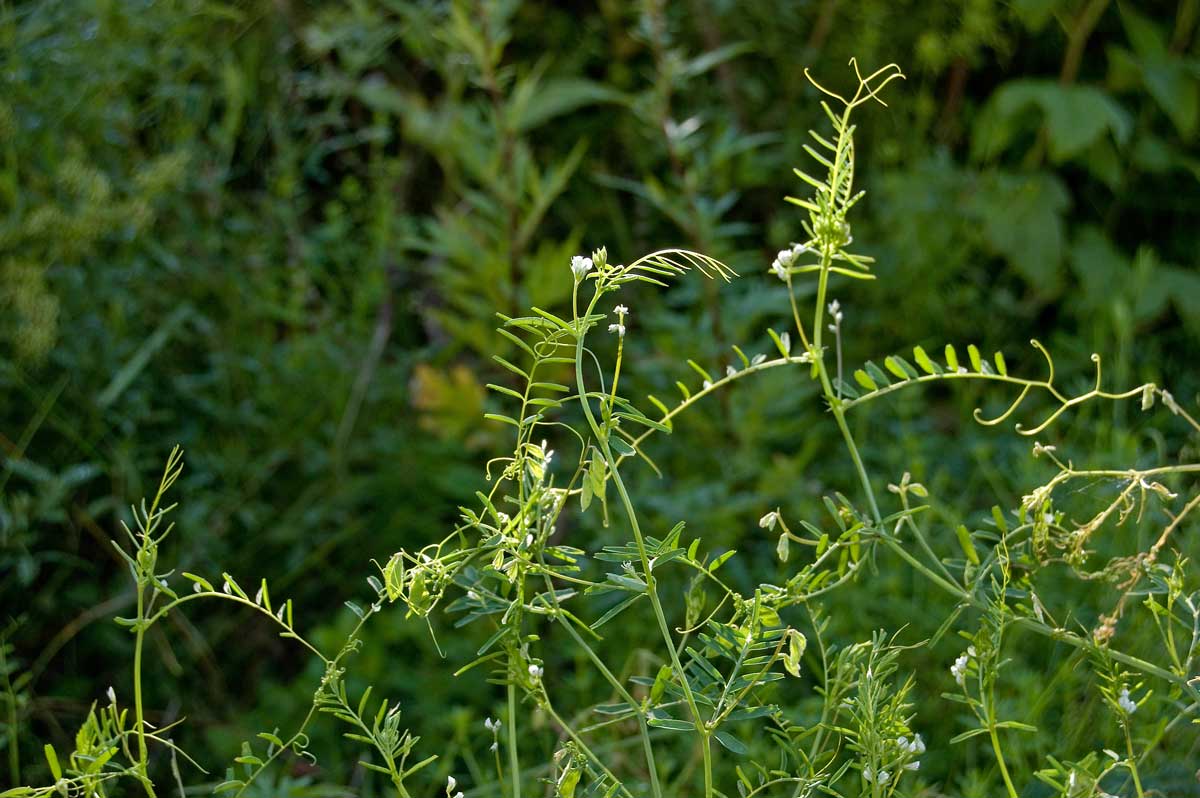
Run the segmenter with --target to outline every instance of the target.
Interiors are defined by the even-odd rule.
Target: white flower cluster
[[[897,738],[897,745],[901,751],[918,757],[926,751],[926,747],[920,734],[915,734],[911,740],[904,736]],[[915,758],[904,765],[904,770],[917,771],[920,767],[920,760]]]
[[[771,265],[771,270],[781,281],[786,281],[789,274],[789,269],[800,256],[810,250],[805,246],[801,244],[795,244],[789,249],[780,250]]]
[[[974,646],[969,646],[966,652],[958,657],[950,669],[952,675],[959,686],[965,689],[966,670],[970,660],[976,656],[976,651]]]
[[[766,529],[769,531],[773,531],[779,519],[779,515],[777,511],[771,511],[762,516],[759,520],[758,524],[760,528]]]
[[[498,737],[501,727],[501,723],[499,719],[493,719],[489,717],[484,720],[485,728],[493,735],[493,741],[488,750],[495,752],[498,748]]]
[[[544,672],[543,668],[535,664],[528,665],[528,672],[532,680],[536,682],[541,680]]]
[[[887,784],[891,777],[891,773],[884,769],[876,770],[869,765],[863,767],[862,774],[865,781],[872,784],[882,785]]]
[[[840,302],[835,298],[828,306],[828,310],[833,323],[829,325],[829,330],[836,333],[840,327],[844,317],[844,315],[840,308]]]

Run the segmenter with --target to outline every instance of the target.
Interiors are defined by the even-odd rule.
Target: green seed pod
[[[650,692],[650,700],[651,704],[655,704],[659,702],[672,675],[672,668],[668,665],[663,665],[660,668]]]

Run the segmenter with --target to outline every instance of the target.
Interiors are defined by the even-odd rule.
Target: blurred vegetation
[[[189,451],[172,560],[187,570],[267,577],[332,641],[352,622],[341,601],[361,592],[372,559],[427,540],[451,524],[505,431],[477,423],[492,402],[482,387],[504,377],[489,355],[506,350],[493,314],[569,300],[569,257],[604,244],[617,261],[672,244],[710,253],[744,275],[728,287],[693,280],[636,306],[637,394],[661,393],[687,374],[686,357],[723,371],[733,343],[770,347],[769,261],[799,233],[799,214],[781,198],[804,190],[790,172],[821,112],[803,67],[839,78],[852,54],[869,67],[896,60],[909,75],[884,108],[866,112],[859,140],[860,171],[869,192],[854,234],[878,262],[876,283],[836,286],[851,334],[850,364],[912,346],[976,342],[1037,370],[1041,358],[1011,344],[1040,336],[1056,354],[1065,384],[1088,385],[1091,351],[1103,351],[1113,384],[1159,381],[1192,409],[1200,388],[1200,229],[1200,60],[1200,2],[793,0],[568,3],[248,0],[43,0],[0,3],[0,590],[6,677],[0,745],[25,782],[45,773],[36,740],[67,739],[103,685],[122,687],[128,635],[109,621],[133,600],[122,562],[105,540],[176,442]],[[821,494],[853,484],[835,439],[810,433],[823,412],[810,386],[768,376],[693,413],[654,452],[665,477],[639,472],[660,521],[685,520],[713,546],[737,546],[742,567],[779,568],[755,512],[785,502],[796,517],[818,512]],[[302,708],[287,697],[313,676],[267,628],[234,614],[194,616],[150,637],[152,720],[190,716],[194,749],[228,760],[241,740]],[[978,393],[903,395],[863,428],[873,471],[894,481],[906,469],[936,492],[962,497],[961,509],[1013,503],[1043,474],[1021,439],[970,423]],[[379,622],[352,674],[401,699],[413,728],[441,745],[446,769],[499,699],[466,679],[450,680],[426,628]],[[835,602],[831,628],[853,640],[911,623],[915,640],[933,635],[944,599],[882,560],[877,571]],[[1183,430],[1104,403],[1078,412],[1045,440],[1100,467],[1188,447]],[[284,768],[263,794],[300,795],[350,783],[353,759],[328,727],[314,743],[319,765]],[[1070,689],[1070,659],[1034,645],[1008,672],[1013,694],[1041,693],[1045,663],[1063,659],[1056,681]],[[1014,744],[1032,759],[1048,735],[1087,738],[1089,727],[1059,720]],[[988,762],[926,765],[971,794]],[[452,661],[465,659],[481,642],[433,624]],[[956,720],[931,713],[929,737],[950,738]],[[951,647],[927,668],[948,678]],[[638,657],[638,630],[629,629],[628,658]]]

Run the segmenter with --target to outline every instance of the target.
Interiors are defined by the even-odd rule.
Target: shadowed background
[[[846,314],[846,363],[949,341],[1004,351],[1013,372],[1042,373],[1030,336],[1047,342],[1065,385],[1088,387],[1091,351],[1104,352],[1109,385],[1162,381],[1190,408],[1199,390],[1200,317],[1197,2],[791,0],[529,3],[357,0],[349,3],[47,0],[0,3],[0,575],[5,783],[45,779],[40,741],[64,741],[108,684],[126,690],[129,635],[110,621],[134,600],[127,572],[107,541],[129,504],[151,490],[172,443],[188,450],[175,535],[162,560],[210,576],[224,570],[296,599],[298,621],[318,639],[339,640],[352,618],[341,601],[364,594],[371,561],[440,536],[483,481],[482,463],[509,446],[507,428],[480,420],[497,402],[483,387],[505,377],[489,356],[512,346],[493,331],[496,312],[562,308],[570,293],[569,257],[605,244],[616,263],[668,245],[696,249],[726,261],[743,276],[727,287],[696,279],[631,302],[632,396],[669,393],[690,359],[722,372],[736,343],[750,354],[772,350],[764,331],[787,311],[768,266],[775,251],[802,237],[801,212],[781,199],[808,193],[790,169],[805,162],[806,129],[825,123],[805,66],[830,87],[851,87],[850,56],[870,70],[895,60],[909,77],[860,118],[856,248],[877,257],[876,282],[834,286]],[[780,570],[757,517],[779,504],[798,517],[819,512],[821,495],[854,484],[811,384],[774,374],[710,401],[653,449],[665,476],[636,472],[652,516],[742,551],[741,569]],[[265,626],[219,608],[181,614],[150,637],[151,720],[190,719],[183,739],[208,762],[226,762],[254,732],[294,723],[315,684],[316,668]],[[983,395],[966,388],[900,394],[861,426],[872,471],[893,482],[907,469],[954,505],[944,520],[968,522],[996,503],[1009,506],[1048,472],[1028,457],[1030,441],[969,421]],[[434,619],[444,661],[425,627],[394,614],[377,622],[351,675],[401,699],[410,725],[449,760],[476,746],[495,699],[476,679],[447,677],[481,642]],[[1045,439],[1091,465],[1126,464],[1181,450],[1181,429],[1105,402],[1071,415]],[[832,604],[833,628],[848,640],[913,623],[913,640],[933,634],[946,602],[887,561]],[[319,765],[281,767],[260,794],[374,793],[329,724],[315,731]],[[1052,649],[1032,645],[1010,672],[1014,696],[1040,692]],[[929,769],[971,793],[974,766],[930,758]],[[1045,719],[1047,732],[1013,742],[1029,756],[1066,736],[1061,719]],[[962,731],[950,716],[930,718],[930,739]],[[630,628],[614,658],[636,660],[639,630]],[[586,525],[569,532],[593,541],[607,531]]]

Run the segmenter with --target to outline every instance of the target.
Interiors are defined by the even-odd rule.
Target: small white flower
[[[628,315],[629,311],[627,307],[622,304],[618,305],[614,308],[614,312],[620,315]]]
[[[489,717],[485,719],[484,724],[486,729],[494,734],[498,732],[500,728],[500,721]]]
[[[919,733],[913,736],[915,737],[909,745],[909,751],[919,755],[925,753],[926,747],[920,734]]]
[[[115,706],[117,702],[116,701],[115,691],[113,687],[109,686],[106,692],[106,694],[111,704]]]
[[[449,794],[454,791],[457,785],[457,782],[454,776],[450,775],[447,778],[446,792]]]
[[[531,664],[528,668],[528,672],[531,678],[535,681],[539,681],[541,678],[544,672],[543,668],[535,664]]]
[[[228,595],[232,595],[232,592],[230,584],[227,580],[223,586],[223,592]]]
[[[531,533],[526,535],[524,541],[525,547],[529,547],[533,545],[534,539],[533,535]]]
[[[877,772],[870,766],[865,766],[862,772],[863,778],[869,783],[884,785],[889,781],[891,775],[887,770],[881,769]]]
[[[838,324],[843,320],[843,315],[840,309],[840,305],[839,300],[835,299],[829,303],[828,308],[830,315]]]
[[[958,657],[950,669],[952,675],[959,686],[965,688],[966,670],[970,658],[968,654],[963,654]],[[974,650],[969,648],[969,652]]]
[[[920,767],[920,760],[915,760],[904,765],[904,770],[914,771],[918,771]]]
[[[624,324],[616,323],[608,325],[608,333],[617,333],[619,337],[623,337],[625,334],[625,328]]]
[[[479,594],[472,589],[467,591],[467,597],[473,601],[479,599]]]
[[[767,513],[760,518],[758,523],[760,528],[766,529],[769,531],[773,531],[778,521],[779,517],[778,512],[772,511]]]
[[[751,366],[757,366],[764,362],[767,358],[767,355],[763,353],[759,353],[754,356],[751,360]]]
[[[202,592],[201,584],[197,582],[193,582],[193,592],[198,593]]]
[[[256,605],[261,605],[263,597],[264,591],[264,587],[260,586],[257,592],[256,592],[254,601]]]
[[[498,749],[498,742],[493,742],[489,748],[490,752],[496,752]]]
[[[712,380],[704,380],[702,385],[705,390],[711,389],[713,386]]]
[[[777,254],[771,265],[771,270],[780,280],[787,281],[789,274],[789,269],[794,263],[798,256],[806,251],[806,247],[798,244],[788,249],[780,250]]]
[[[577,281],[582,279],[593,267],[593,261],[589,258],[581,256],[573,256],[571,263],[571,269]]]
[[[1138,707],[1136,703],[1130,698],[1129,688],[1123,688],[1118,698],[1118,704],[1127,714],[1131,715],[1135,713]]]
[[[737,371],[733,365],[727,365],[726,370],[726,377],[732,377],[736,375]]]
[[[789,332],[785,332],[780,335],[780,340],[785,356],[789,356],[791,348],[791,340]]]

